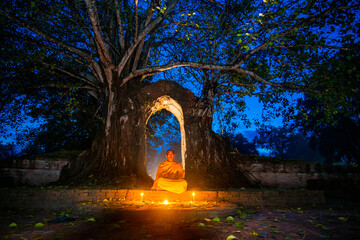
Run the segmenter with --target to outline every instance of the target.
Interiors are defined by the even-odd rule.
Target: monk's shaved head
[[[175,155],[175,154],[174,150],[170,149],[168,151],[167,149],[166,155],[170,154],[168,153],[171,152]]]

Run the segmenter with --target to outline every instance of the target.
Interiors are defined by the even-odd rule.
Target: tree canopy
[[[294,0],[283,1],[267,0],[248,1],[226,0],[163,0],[125,1],[67,0],[63,1],[51,0],[5,0],[0,3],[0,19],[3,32],[0,63],[2,92],[1,99],[2,131],[6,125],[18,123],[21,110],[34,117],[44,117],[54,124],[56,118],[69,126],[84,127],[80,132],[88,139],[95,135],[91,129],[100,129],[99,125],[104,126],[104,137],[110,136],[109,130],[113,122],[112,117],[115,111],[124,108],[116,102],[128,92],[161,78],[176,81],[195,92],[207,106],[211,115],[216,111],[223,117],[224,123],[236,124],[235,118],[246,120],[242,112],[244,108],[243,96],[256,96],[268,106],[275,106],[274,115],[293,113],[286,96],[299,92],[318,97],[323,103],[332,98],[337,91],[332,83],[324,81],[319,89],[314,78],[310,78],[322,65],[342,52],[350,56],[359,51],[359,2],[354,0],[336,1],[306,0],[302,1]],[[353,83],[341,85],[345,95],[354,90]],[[333,108],[328,111],[329,115],[342,108],[342,101],[334,102]],[[83,119],[94,119],[94,123],[82,123]],[[75,136],[80,133],[73,130]]]

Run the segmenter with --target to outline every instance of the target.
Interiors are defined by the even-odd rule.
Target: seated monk
[[[169,149],[166,153],[166,160],[160,164],[156,174],[156,178],[152,187],[151,190],[165,190],[179,194],[185,192],[187,188],[187,183],[185,179],[185,172],[183,168],[181,163],[174,161],[175,154],[173,150]]]

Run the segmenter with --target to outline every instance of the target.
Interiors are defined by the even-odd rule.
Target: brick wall
[[[360,174],[357,170],[342,166],[324,166],[318,163],[299,161],[284,161],[284,160],[276,162],[269,160],[257,160],[253,159],[252,161],[238,161],[237,166],[241,169],[252,183],[263,187],[274,188],[283,188],[287,189],[296,188],[304,188],[308,187],[308,180],[328,180],[333,179],[360,178]]]
[[[25,159],[20,159],[14,160],[10,165],[6,167],[0,168],[0,174],[2,181],[5,181],[7,185],[33,185],[38,186],[45,185],[51,182],[58,181],[62,167],[68,163],[68,159],[58,158],[53,159],[37,159],[33,160]]]
[[[254,157],[250,159],[242,159],[237,161],[237,165],[244,173],[252,183],[259,186],[269,188],[282,188],[286,189],[299,188],[307,188],[309,180],[327,180],[338,179],[355,178],[360,179],[360,175],[358,171],[354,171],[348,168],[337,166],[328,167],[315,163],[300,161],[284,161],[286,160],[276,161],[272,158],[260,158]],[[10,166],[1,168],[0,173],[2,181],[15,185],[22,185],[22,184],[39,186],[47,184],[58,180],[62,167],[68,163],[68,160],[62,158],[42,159],[30,160],[26,159],[13,161]]]

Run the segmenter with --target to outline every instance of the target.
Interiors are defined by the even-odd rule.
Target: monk
[[[179,194],[185,192],[187,188],[187,183],[185,179],[185,172],[183,168],[181,163],[174,161],[175,154],[173,150],[169,149],[166,153],[166,160],[160,164],[156,174],[156,178],[152,187],[151,190],[165,190]]]

